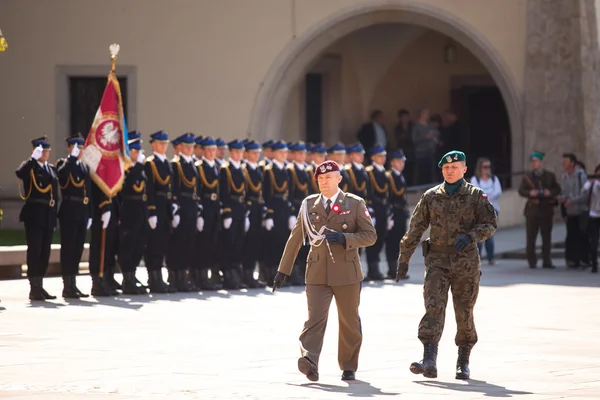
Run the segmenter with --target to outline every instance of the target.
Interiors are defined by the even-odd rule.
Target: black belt
[[[170,192],[159,191],[155,192],[155,195],[161,197],[166,197],[167,199],[171,199],[172,197],[172,193]]]
[[[208,194],[204,194],[202,197],[206,199],[212,200],[213,201],[217,201],[218,199],[218,194],[216,193],[212,193]]]
[[[147,195],[145,194],[141,194],[143,195],[126,195],[122,196],[123,201],[124,200],[139,201],[147,201]]]
[[[196,193],[188,192],[182,192],[178,195],[181,197],[184,197],[189,198],[195,200],[199,199]]]
[[[373,202],[377,202],[381,204],[386,205],[388,204],[388,198],[382,198],[374,196],[372,200]]]
[[[392,204],[390,205],[394,208],[399,208],[404,209],[406,208],[406,204]]]
[[[273,194],[272,197],[273,198],[285,200],[287,201],[289,197],[290,196],[286,193],[282,194]]]
[[[89,202],[89,198],[86,196],[87,197],[68,196],[63,196],[63,201],[67,200],[77,202],[81,202],[84,204],[88,204]]]
[[[230,195],[232,196],[227,196],[231,199],[240,203],[243,203],[245,199],[245,197],[243,196],[238,196]]]
[[[263,199],[256,196],[248,196],[247,199],[247,201],[251,202],[260,203],[260,204],[264,203],[264,201]]]
[[[55,205],[55,201],[56,200],[52,199],[31,198],[26,200],[27,203],[33,203],[47,205],[50,207],[54,207]]]

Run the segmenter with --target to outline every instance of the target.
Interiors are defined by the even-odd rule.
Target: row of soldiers
[[[365,150],[359,143],[346,148],[341,142],[326,149],[323,144],[307,145],[302,142],[269,141],[261,144],[253,140],[234,140],[229,143],[188,133],[171,140],[166,132],[160,131],[149,136],[153,154],[146,158],[143,151],[141,132],[129,132],[128,144],[132,165],[127,169],[121,191],[110,199],[90,176],[89,169],[81,160],[84,138],[79,134],[66,138],[69,157],[57,161],[56,167],[48,163],[50,144],[46,136],[33,140],[34,151],[31,158],[20,165],[15,174],[23,181],[26,193],[22,195],[25,203],[20,216],[25,225],[28,246],[27,261],[31,300],[55,299],[43,288],[43,278],[47,270],[53,233],[58,219],[60,224],[61,262],[65,298],[88,297],[75,286],[87,230],[91,229],[89,265],[93,296],[113,296],[121,291],[126,294],[186,292],[204,290],[255,288],[271,286],[290,231],[296,223],[301,203],[308,195],[319,192],[314,173],[316,166],[328,158],[343,166],[340,189],[365,198],[377,231],[378,241],[366,250],[369,280],[384,280],[379,268],[380,254],[385,243],[388,263],[388,278],[395,278],[400,239],[405,234],[408,215],[403,171],[405,158],[402,151],[393,152],[389,157],[381,146],[369,149],[370,165],[365,167]],[[296,259],[297,269],[289,284],[304,285],[305,261],[310,247],[306,242]],[[135,277],[135,270],[143,259],[148,272],[148,285],[144,285]],[[115,281],[114,274],[117,261],[123,275],[122,284]],[[170,160],[165,156],[170,142],[176,155]],[[162,268],[167,265],[168,281],[163,281]],[[230,158],[223,159],[227,148]],[[388,160],[391,169],[384,169]],[[260,273],[255,280],[257,265]]]

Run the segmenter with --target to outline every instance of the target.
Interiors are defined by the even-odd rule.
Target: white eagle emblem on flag
[[[101,135],[100,140],[105,147],[119,143],[119,129],[115,127],[113,122],[108,122],[102,127],[102,131]]]

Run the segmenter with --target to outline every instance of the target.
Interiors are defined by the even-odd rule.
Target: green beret
[[[466,156],[463,152],[454,150],[447,153],[442,157],[438,164],[440,168],[445,164],[450,163],[461,161],[465,162],[466,160]]]
[[[533,151],[530,157],[532,160],[535,159],[543,160],[545,156],[545,153],[540,152],[536,151]]]

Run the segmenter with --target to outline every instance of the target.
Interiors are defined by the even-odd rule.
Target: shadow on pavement
[[[426,386],[462,392],[482,393],[485,397],[508,398],[513,397],[513,395],[527,395],[534,394],[531,392],[510,390],[505,387],[482,381],[470,379],[463,383],[436,381],[414,381],[415,383]]]
[[[373,386],[367,382],[359,380],[352,381],[347,381],[347,386],[340,386],[327,384],[313,383],[306,383],[298,385],[292,384],[287,384],[294,386],[315,389],[327,392],[335,393],[346,394],[350,397],[363,397],[365,398],[379,396],[393,396],[400,395],[400,393],[390,393],[384,392],[379,388]]]

